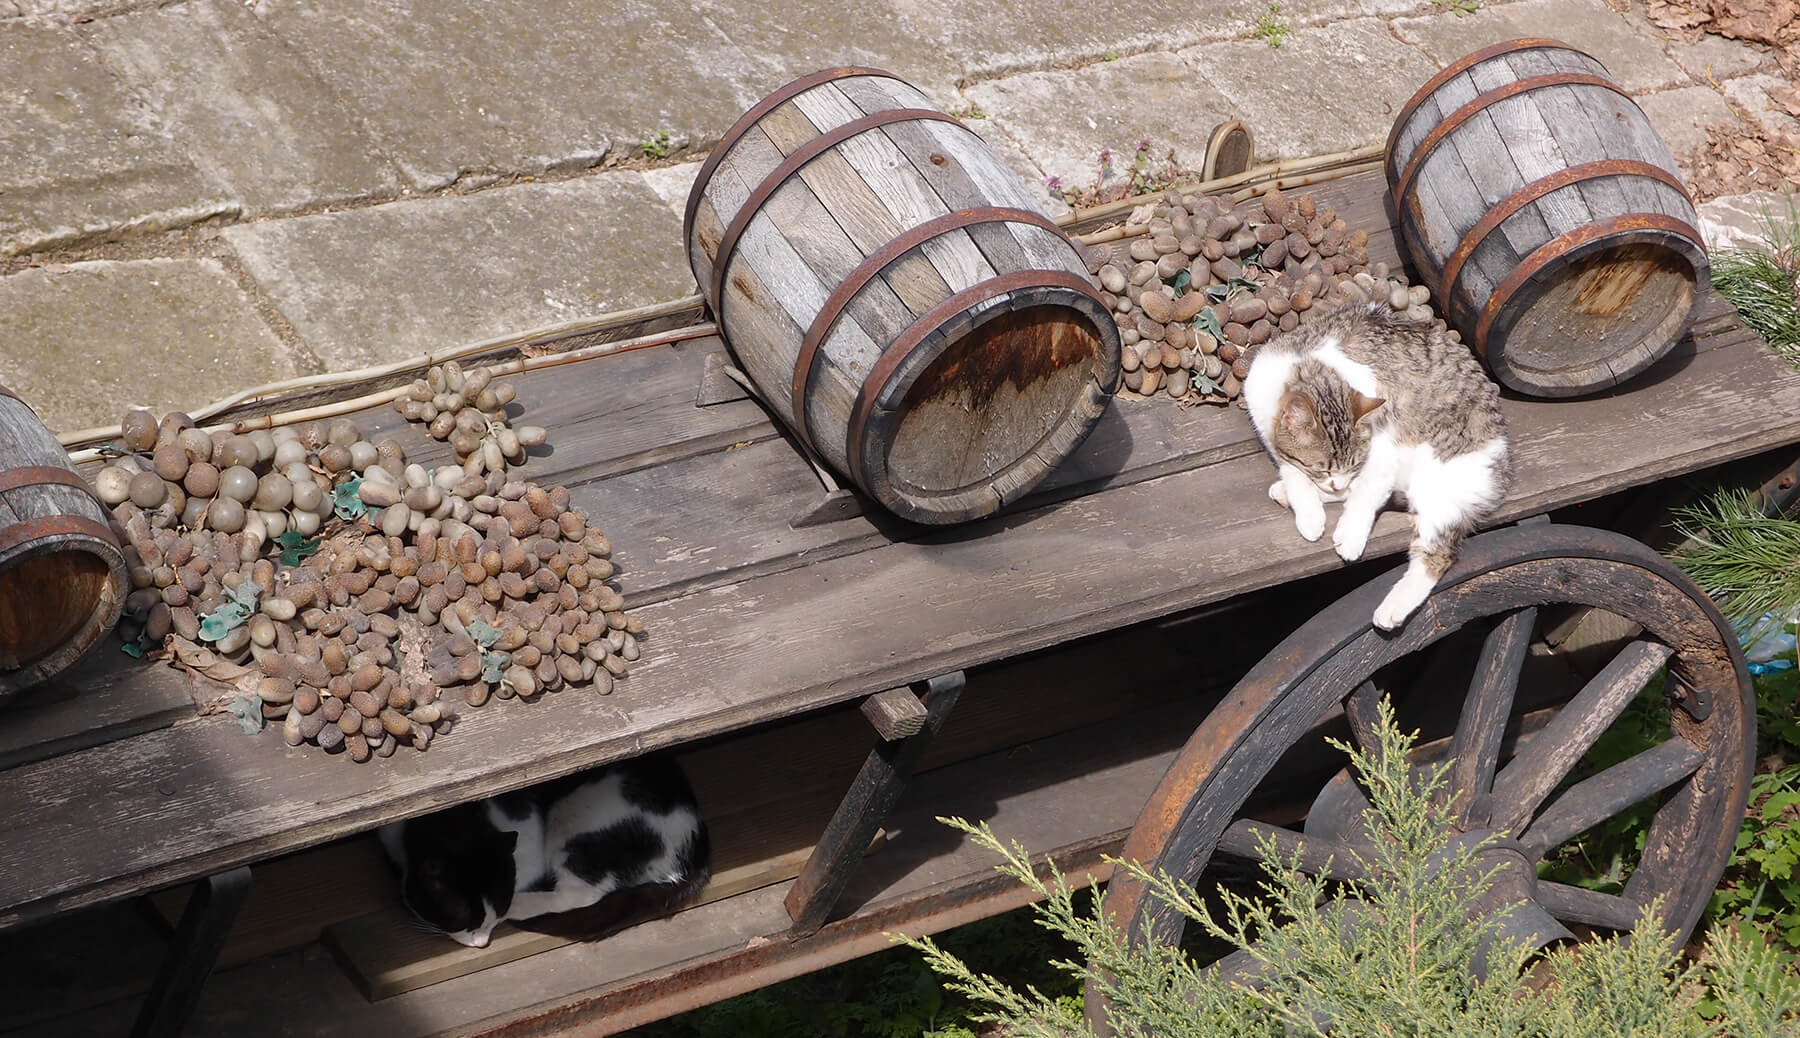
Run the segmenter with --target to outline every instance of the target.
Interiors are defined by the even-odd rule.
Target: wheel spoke
[[[1287,829],[1249,820],[1238,820],[1230,825],[1222,835],[1218,848],[1220,852],[1242,859],[1257,861],[1263,859],[1262,846],[1266,841],[1273,840],[1278,860],[1285,864],[1298,859],[1300,869],[1309,874],[1337,880],[1355,880],[1367,877],[1348,844],[1336,840],[1297,833]]]
[[[1536,607],[1527,607],[1507,616],[1487,635],[1453,740],[1446,796],[1457,812],[1458,821],[1465,825],[1485,819],[1501,745],[1537,615]]]
[[[1372,679],[1358,686],[1344,702],[1344,712],[1354,740],[1361,753],[1373,759],[1379,753],[1378,724],[1378,703],[1381,692]]]
[[[1346,842],[1354,842],[1365,838],[1367,813],[1372,809],[1372,803],[1349,769],[1340,771],[1327,782],[1308,810],[1303,830],[1309,838]]]
[[[1553,789],[1562,782],[1600,736],[1671,656],[1673,649],[1654,641],[1638,640],[1629,644],[1551,720],[1533,741],[1497,774],[1493,787],[1491,824],[1496,831],[1516,831],[1531,818]]]
[[[1635,928],[1641,908],[1637,903],[1625,897],[1603,893],[1572,885],[1540,880],[1537,884],[1537,900],[1559,920],[1627,932]]]
[[[1597,824],[1692,775],[1704,759],[1704,752],[1682,738],[1673,738],[1583,780],[1561,794],[1542,811],[1520,837],[1520,842],[1536,857]]]

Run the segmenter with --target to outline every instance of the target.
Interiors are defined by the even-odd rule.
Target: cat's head
[[[414,820],[406,827],[401,896],[409,909],[427,925],[470,947],[484,947],[511,905],[515,883],[514,851],[518,833],[496,829],[480,810],[455,810]]]
[[[1314,380],[1307,386],[1293,385],[1280,396],[1270,434],[1270,445],[1278,458],[1302,471],[1323,491],[1334,495],[1345,492],[1367,459],[1373,435],[1373,423],[1367,420],[1385,401],[1367,396],[1337,380],[1335,385]]]

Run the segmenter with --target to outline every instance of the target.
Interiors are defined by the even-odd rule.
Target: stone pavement
[[[1710,122],[1789,120],[1762,92],[1781,80],[1763,51],[1714,36],[1689,46],[1661,37],[1629,0],[1486,0],[1467,17],[1430,0],[1101,0],[998,4],[911,0],[656,3],[651,0],[0,0],[0,381],[24,395],[60,431],[113,422],[125,406],[192,407],[269,379],[372,364],[692,293],[679,237],[680,209],[702,153],[743,110],[776,86],[822,66],[855,63],[890,69],[963,118],[1031,183],[1091,184],[1100,150],[1129,153],[1143,138],[1194,166],[1207,129],[1234,115],[1253,127],[1259,159],[1309,156],[1382,141],[1398,105],[1440,66],[1484,44],[1525,34],[1557,37],[1597,55],[1630,90],[1678,154],[1700,144]],[[1754,225],[1754,202],[1724,205],[1737,228]]]

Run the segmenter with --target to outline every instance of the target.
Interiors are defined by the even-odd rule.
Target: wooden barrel
[[[1398,114],[1387,142],[1386,166],[1394,220],[1417,266],[1451,321],[1482,356],[1500,383],[1526,394],[1549,397],[1580,395],[1613,386],[1640,372],[1666,353],[1683,335],[1709,267],[1696,213],[1669,151],[1642,113],[1595,58],[1552,39],[1520,39],[1484,48],[1450,65],[1419,90]]]
[[[907,84],[873,68],[833,68],[790,83],[751,108],[725,135],[701,168],[687,201],[684,235],[691,267],[733,351],[765,402],[815,453],[893,512],[920,523],[951,523],[987,515],[1026,492],[1070,453],[1098,420],[1119,379],[1119,332],[1069,241],[982,140]]]
[[[73,470],[67,454],[26,403],[0,385],[0,699],[61,672],[104,636],[118,619],[128,588],[123,552],[110,527],[108,512],[82,477]]]

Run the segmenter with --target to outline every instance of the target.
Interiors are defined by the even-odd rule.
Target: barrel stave
[[[1108,357],[1116,370],[1117,335],[1066,238],[1022,214],[1012,219],[970,211],[1012,208],[1041,214],[1039,204],[968,128],[944,116],[916,89],[877,72],[836,70],[781,89],[734,129],[690,196],[690,261],[759,396],[832,464],[903,516],[940,523],[982,516],[1043,477],[1091,427],[1111,387],[1100,386]],[[741,226],[738,242],[728,255],[719,246]],[[855,121],[860,133],[840,132]]]
[[[950,211],[884,132],[861,133],[841,143],[836,151],[895,222],[895,231],[882,240],[889,240],[904,230]],[[924,243],[921,250],[943,278],[952,294],[995,276],[996,271],[965,231],[959,228]],[[864,113],[833,85],[800,95],[795,101],[822,133],[870,113]]]
[[[108,513],[73,472],[67,454],[25,404],[0,387],[0,444],[5,446],[0,472],[10,484],[0,495],[0,558],[0,698],[61,672],[103,636],[116,620],[127,590],[124,556],[110,530]],[[70,482],[51,482],[33,468]]]

